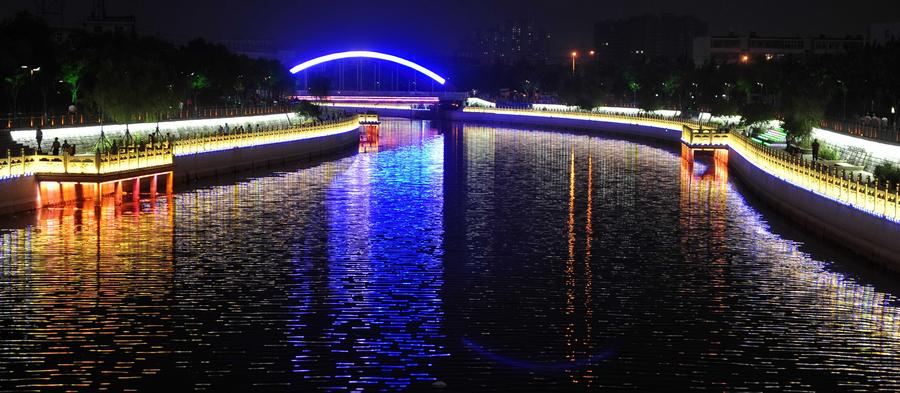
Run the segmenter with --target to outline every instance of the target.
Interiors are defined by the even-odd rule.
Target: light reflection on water
[[[367,135],[359,155],[302,168],[231,181],[134,204],[54,208],[36,213],[27,227],[8,226],[0,238],[0,391],[132,389],[295,391],[304,389],[429,390],[433,381],[446,381],[450,391],[583,390],[610,387],[642,390],[687,387],[734,390],[897,389],[900,378],[900,322],[895,296],[849,272],[837,272],[801,251],[799,243],[779,237],[734,186],[723,154],[686,160],[671,148],[583,135],[474,125],[391,120]]]

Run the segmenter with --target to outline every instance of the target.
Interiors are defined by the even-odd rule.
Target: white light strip
[[[813,128],[812,134],[814,138],[822,139],[830,145],[855,147],[863,149],[870,153],[875,157],[894,162],[900,162],[900,146],[872,141],[819,128]]]
[[[412,108],[410,104],[402,105],[404,104],[376,104],[354,103],[326,103],[318,102],[314,105],[325,107],[346,108],[380,109],[395,109],[404,110],[425,111],[429,111],[429,109],[416,108]]]
[[[526,110],[504,109],[479,108],[467,107],[463,112],[484,113],[503,115],[548,118],[555,118],[588,121],[635,125],[666,129],[681,132],[684,125],[680,124],[671,123],[665,120],[660,121],[649,119],[633,118],[608,116],[595,113],[588,113],[582,114],[576,113],[554,112],[545,112]]]
[[[310,101],[348,102],[392,103],[439,103],[439,97],[399,97],[377,96],[327,96],[320,100],[321,97],[309,96],[294,96],[290,98],[299,100]]]
[[[253,116],[171,121],[155,123],[137,123],[127,125],[128,129],[132,134],[141,133],[150,133],[156,130],[157,123],[162,133],[183,128],[196,128],[229,124],[236,126],[265,122],[287,120],[289,115],[291,121],[295,121],[295,114],[291,113]],[[108,134],[122,134],[126,131],[126,124],[110,124],[112,125],[56,128],[43,129],[43,141],[46,143],[56,137],[60,139],[91,136],[99,136],[101,129]],[[11,131],[11,135],[14,140],[22,140],[33,141],[35,136],[35,129]]]

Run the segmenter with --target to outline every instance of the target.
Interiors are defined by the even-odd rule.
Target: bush
[[[837,160],[840,158],[840,154],[837,150],[833,149],[828,146],[823,144],[819,151],[818,157],[823,160]]]
[[[300,117],[306,119],[317,119],[322,113],[321,109],[319,106],[312,103],[304,100],[297,103],[294,107],[294,112]]]
[[[874,174],[876,178],[883,182],[888,181],[893,185],[900,184],[900,168],[896,167],[891,163],[883,163],[875,167]]]

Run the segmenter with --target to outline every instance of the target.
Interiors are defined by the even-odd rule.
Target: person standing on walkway
[[[42,130],[40,126],[37,126],[35,134],[35,138],[37,143],[37,149],[38,153],[40,153],[42,149],[42,139],[43,135]]]
[[[812,147],[812,151],[813,161],[817,161],[819,152],[820,145],[817,139],[814,139],[811,146]]]
[[[51,146],[51,151],[52,155],[59,155],[60,148],[60,144],[58,140],[58,137],[56,137],[53,142]]]
[[[64,140],[62,147],[63,154],[67,154],[66,155],[70,154],[70,146],[67,141],[68,140]]]

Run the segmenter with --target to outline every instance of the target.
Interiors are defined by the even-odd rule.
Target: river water
[[[390,119],[368,134],[358,153],[326,161],[227,178],[138,203],[67,206],[6,218],[0,238],[0,391],[396,391],[578,391],[608,388],[631,390],[900,390],[900,317],[895,276],[875,270],[824,241],[807,236],[745,195],[721,155],[685,160],[676,146],[555,130]]]

